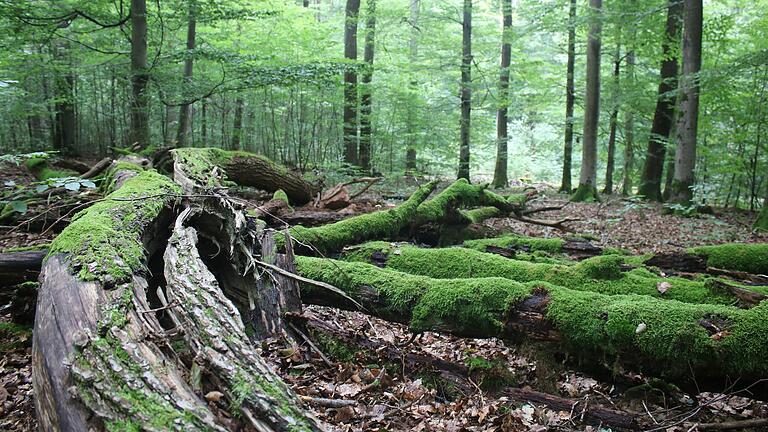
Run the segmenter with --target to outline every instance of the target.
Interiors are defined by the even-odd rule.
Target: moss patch
[[[732,304],[736,298],[721,290],[713,290],[704,281],[670,277],[662,278],[643,268],[637,268],[623,272],[622,267],[626,258],[619,255],[596,256],[574,265],[565,265],[529,262],[510,259],[496,255],[463,248],[445,248],[425,249],[407,245],[395,245],[384,242],[372,242],[360,246],[345,254],[346,261],[371,262],[375,253],[380,261],[382,255],[386,257],[386,267],[398,271],[440,279],[463,278],[500,277],[520,282],[543,281],[576,290],[597,292],[605,294],[638,294],[693,303]],[[663,294],[658,291],[659,282],[667,282],[672,286]]]
[[[99,280],[103,282],[108,278],[115,283],[127,281],[133,273],[143,267],[144,251],[142,240],[143,228],[156,217],[172,197],[155,195],[179,193],[179,188],[169,179],[153,171],[145,171],[128,180],[120,189],[75,216],[72,223],[52,242],[49,254],[69,254],[72,265],[82,280]]]
[[[54,169],[49,166],[49,158],[29,158],[24,163],[27,169],[39,180],[47,180],[53,178],[59,178],[79,176],[79,173],[69,170],[60,170]]]
[[[707,256],[707,266],[712,267],[729,270],[742,271],[755,274],[768,274],[768,244],[764,243],[754,243],[748,244],[730,243],[721,245],[697,247],[689,249],[689,252]]]
[[[514,249],[526,249],[532,251],[541,251],[551,253],[561,253],[565,241],[560,238],[537,238],[510,234],[499,237],[464,241],[463,247],[476,250],[482,252],[486,251],[487,246],[493,246]]]
[[[132,171],[138,173],[144,171],[144,168],[139,165],[130,162],[122,161],[118,161],[113,164],[105,174],[102,180],[101,187],[102,192],[107,193],[114,191],[115,187],[115,175],[121,171]]]
[[[572,196],[570,200],[573,202],[598,202],[600,201],[597,190],[594,186],[586,184],[580,184]]]

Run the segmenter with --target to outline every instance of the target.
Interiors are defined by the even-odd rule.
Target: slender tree
[[[590,11],[589,15],[590,27],[588,36],[586,76],[585,106],[582,145],[582,158],[579,187],[572,197],[572,201],[585,201],[598,199],[596,187],[597,149],[597,138],[599,117],[601,37],[602,25],[602,0],[589,0]]]
[[[366,64],[362,78],[362,88],[360,114],[360,142],[359,149],[360,165],[363,170],[367,171],[371,171],[372,126],[371,124],[372,106],[372,82],[374,67],[375,32],[376,18],[376,0],[367,0],[367,14],[364,53],[364,61]]]
[[[131,52],[130,56],[131,62],[132,89],[130,138],[133,148],[146,148],[150,143],[149,116],[149,96],[147,90],[147,86],[149,79],[149,73],[147,61],[147,13],[146,0],[131,0],[131,10],[130,19],[132,27],[131,32]]]
[[[242,150],[241,146],[242,142],[243,113],[244,107],[244,102],[241,95],[237,95],[235,102],[235,106],[233,124],[231,144],[231,148],[234,150]]]
[[[53,58],[63,66],[64,70],[60,73],[56,73],[54,83],[54,89],[56,93],[56,100],[54,106],[54,127],[52,135],[53,148],[65,154],[75,153],[77,122],[75,106],[75,83],[76,79],[72,65],[69,50],[69,42],[65,40],[60,40],[53,43]]]
[[[188,87],[191,83],[193,74],[193,53],[195,49],[196,41],[196,28],[197,0],[189,0],[188,7],[188,20],[186,46],[186,55],[184,63],[183,73],[184,85]],[[187,144],[186,140],[190,130],[191,105],[186,103],[180,106],[179,111],[179,115],[178,128],[176,136],[176,146],[183,147]]]
[[[499,94],[500,104],[497,113],[497,152],[495,169],[492,185],[497,188],[502,188],[508,186],[508,117],[509,95],[509,86],[511,55],[512,5],[512,0],[502,0],[502,7],[503,20],[500,77],[499,82]]]
[[[680,28],[683,8],[682,0],[669,0],[666,23],[665,37],[662,43],[663,60],[661,65],[660,80],[657,99],[649,141],[639,187],[638,194],[650,200],[662,201],[661,183],[665,160],[666,151],[672,127],[676,100],[678,65],[677,41]]]
[[[613,194],[613,177],[615,164],[616,140],[619,108],[620,76],[620,68],[621,64],[620,49],[620,44],[617,43],[613,61],[614,65],[613,76],[613,87],[611,95],[611,111],[609,121],[609,131],[608,150],[606,170],[605,186],[603,192],[605,194]]]
[[[622,188],[622,195],[628,195],[632,193],[633,185],[634,157],[634,111],[631,104],[626,104],[624,111],[624,158]],[[636,60],[635,56],[636,26],[631,26],[629,30],[629,39],[626,57],[626,81],[628,88],[634,88],[635,80],[635,64]],[[632,10],[635,11],[636,0],[631,0]]]
[[[459,157],[458,178],[462,178],[470,180],[470,134],[471,100],[472,95],[471,82],[472,43],[471,39],[472,33],[472,0],[464,0],[462,28],[462,47],[461,80],[460,96],[461,104],[460,135],[460,148]]]
[[[415,147],[415,121],[416,111],[414,108],[415,101],[418,100],[418,91],[417,86],[418,82],[414,76],[410,81],[409,86],[409,94],[413,102],[408,104],[407,108],[408,112],[407,125],[406,164],[406,172],[409,173],[416,169],[416,159],[417,151]],[[411,30],[409,40],[409,60],[412,65],[416,64],[418,59],[418,55],[420,4],[420,0],[410,0],[410,18]]]
[[[570,193],[572,190],[572,164],[573,142],[573,121],[575,94],[574,87],[575,52],[576,0],[570,0],[568,30],[567,65],[566,96],[566,112],[565,135],[562,180],[560,191]]]
[[[680,203],[690,203],[693,197],[694,175],[696,155],[699,96],[699,72],[701,68],[701,61],[703,10],[702,0],[685,0],[684,10],[683,39],[683,76],[681,82],[680,114],[678,118],[677,133],[677,147],[675,157],[675,168],[670,201]]]
[[[353,68],[348,68],[344,74],[344,99],[343,122],[344,161],[349,164],[358,165],[358,104],[357,73]],[[347,0],[345,12],[345,19],[344,54],[346,59],[353,61],[357,61],[357,34],[360,0]]]

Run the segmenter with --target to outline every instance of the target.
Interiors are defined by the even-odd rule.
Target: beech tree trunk
[[[359,163],[358,158],[358,111],[358,103],[357,72],[351,68],[344,72],[344,99],[343,124],[344,161],[349,164],[356,165]],[[357,32],[360,0],[347,0],[345,16],[344,53],[345,58],[351,60],[357,60]]]
[[[602,0],[589,0],[589,6],[590,28],[588,36],[586,74],[587,78],[586,82],[584,122],[582,142],[582,160],[579,187],[572,197],[572,201],[586,201],[598,199],[596,184],[597,162],[597,146],[599,115],[600,89],[600,73],[602,14]]]
[[[499,84],[499,93],[500,105],[497,112],[497,149],[496,162],[492,184],[496,188],[505,188],[508,184],[508,177],[507,173],[508,167],[508,117],[509,95],[509,83],[511,56],[511,49],[512,5],[511,0],[504,0],[502,3],[503,21],[500,77]]]
[[[680,203],[690,203],[693,197],[694,175],[696,156],[699,95],[699,85],[700,79],[698,75],[701,68],[701,60],[703,13],[702,0],[685,0],[684,7],[683,46],[683,75],[681,86],[680,114],[678,118],[677,133],[677,145],[675,157],[675,168],[670,201]]]
[[[655,201],[662,201],[661,185],[667,147],[672,127],[676,100],[678,65],[677,61],[678,51],[676,44],[681,23],[683,8],[683,1],[670,0],[668,4],[665,37],[662,42],[662,51],[664,58],[661,65],[660,80],[655,111],[638,193],[647,199]]]
[[[197,0],[189,0],[188,9],[188,21],[186,47],[187,51],[184,63],[183,73],[184,85],[188,87],[192,83],[194,59],[193,55],[196,43],[196,28]],[[190,131],[191,109],[191,104],[182,104],[179,108],[179,117],[178,128],[176,136],[176,146],[183,147],[187,145],[187,137]],[[203,140],[203,145],[205,145],[205,136]]]
[[[362,80],[362,90],[360,112],[360,135],[359,156],[361,169],[369,173],[371,169],[372,129],[372,82],[374,67],[375,32],[376,18],[376,5],[375,0],[368,0],[364,53],[364,58],[367,68],[364,70]]]
[[[242,130],[243,114],[244,102],[242,97],[238,96],[235,101],[235,107],[233,123],[231,146],[231,150],[241,150]]]
[[[613,180],[615,161],[617,124],[618,122],[620,82],[620,67],[621,63],[620,50],[620,44],[617,43],[616,50],[614,56],[614,66],[613,77],[614,79],[612,93],[612,108],[609,121],[609,132],[608,149],[605,184],[603,193],[608,194],[613,194]]]
[[[409,113],[407,121],[407,131],[406,164],[405,168],[406,174],[413,173],[416,169],[416,155],[417,155],[415,134],[416,136],[416,120],[417,110],[413,109],[413,103],[408,103],[407,108]],[[409,39],[409,61],[413,64],[417,63],[418,53],[419,21],[420,9],[420,0],[410,0],[410,24],[412,27]],[[418,82],[415,76],[410,79],[409,88],[412,99],[419,100],[418,88],[417,86]]]
[[[462,46],[461,79],[460,95],[461,107],[460,130],[460,142],[459,161],[457,178],[462,178],[470,181],[470,141],[471,99],[472,95],[471,82],[472,46],[472,0],[464,0],[462,28]]]
[[[622,195],[626,196],[632,193],[633,187],[634,155],[634,107],[628,106],[624,113],[625,117],[624,124],[624,158],[622,188]],[[628,48],[627,57],[627,80],[630,86],[634,86],[635,76],[635,53],[634,49],[635,37],[634,27],[631,31],[630,44]]]
[[[567,62],[566,99],[566,111],[565,134],[562,180],[560,190],[562,192],[571,193],[572,189],[572,164],[573,142],[573,122],[575,95],[574,86],[575,52],[576,0],[571,0],[569,10],[568,35]]]
[[[75,150],[77,123],[75,108],[75,76],[72,72],[68,72],[62,76],[56,76],[54,83],[54,87],[57,94],[57,99],[55,104],[53,140],[53,148],[65,154],[75,154]],[[69,62],[69,60],[65,60],[70,54],[68,53],[69,47],[69,41],[54,42],[53,51],[54,58],[58,58]],[[73,68],[69,68],[69,71],[75,70]]]
[[[132,88],[131,113],[130,145],[138,149],[145,148],[150,145],[149,116],[149,96],[147,90],[147,85],[149,81],[149,75],[147,61],[147,15],[146,0],[131,0],[131,66]]]

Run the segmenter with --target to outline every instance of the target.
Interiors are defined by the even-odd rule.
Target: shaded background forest
[[[344,59],[345,10],[348,2],[337,0],[283,1],[230,0],[147,1],[146,90],[151,148],[176,145],[211,146],[257,152],[302,170],[336,168],[344,162],[344,73],[357,72],[361,95],[371,94],[371,114],[359,117],[361,133],[371,120],[371,170],[387,174],[418,173],[450,177],[456,173],[460,139],[460,84],[462,56],[462,3],[433,0],[393,0],[363,1],[359,7],[357,60]],[[0,91],[5,102],[0,109],[0,151],[14,153],[56,149],[66,154],[99,155],[134,144],[131,132],[132,81],[130,4],[110,0],[72,1],[0,2]],[[496,157],[496,109],[509,105],[509,180],[561,182],[566,104],[568,28],[575,30],[575,88],[573,174],[578,185],[581,125],[584,113],[585,56],[589,23],[587,1],[575,1],[575,18],[569,19],[569,0],[512,1],[512,26],[505,40],[511,44],[509,98],[499,94],[499,63],[502,38],[502,1],[475,0],[472,5],[471,105],[471,179],[490,181]],[[766,185],[765,96],[768,79],[768,4],[764,1],[704,0],[703,40],[695,200],[727,206],[758,208]],[[613,189],[620,191],[627,178],[637,187],[646,154],[657,99],[664,42],[671,46],[670,55],[679,56],[680,43],[664,34],[669,3],[662,1],[605,0],[603,6],[600,121],[598,131],[598,189],[605,185],[611,123],[616,124]],[[365,38],[372,36],[375,22],[374,66],[365,61]],[[185,106],[189,106],[188,128],[180,128]],[[417,167],[408,169],[409,149]],[[195,35],[193,46],[188,36],[192,21]]]

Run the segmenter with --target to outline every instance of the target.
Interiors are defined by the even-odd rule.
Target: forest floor
[[[623,386],[573,371],[556,359],[544,358],[526,346],[507,346],[497,339],[465,339],[429,332],[408,344],[410,335],[406,327],[355,313],[320,307],[307,307],[307,314],[337,329],[368,341],[368,350],[356,352],[337,344],[319,344],[327,356],[325,360],[307,343],[292,351],[280,340],[263,344],[264,354],[299,395],[306,397],[317,416],[326,423],[330,431],[482,431],[611,430],[583,424],[581,413],[570,410],[552,410],[536,404],[520,403],[505,395],[505,387],[527,387],[559,395],[573,401],[582,400],[638,415],[665,431],[693,431],[696,423],[768,417],[768,404],[723,392],[688,395],[675,391],[664,393],[649,385],[642,375],[623,371]],[[538,218],[557,219],[572,217],[581,220],[569,224],[575,233],[588,237],[598,246],[624,248],[636,253],[668,251],[696,245],[730,242],[767,242],[768,237],[752,234],[750,227],[755,215],[748,211],[715,209],[714,214],[693,218],[664,214],[660,205],[638,202],[610,195],[600,203],[569,204],[564,209],[538,214]],[[7,310],[0,306],[0,431],[36,431],[30,364],[32,333],[9,326]],[[563,236],[561,232],[545,227],[521,223],[507,218],[486,220],[486,228],[499,233],[509,232],[542,237]],[[470,370],[464,386],[440,379],[429,361],[421,365],[407,364],[405,358],[414,356],[446,362]],[[49,242],[53,233],[42,237],[9,227],[0,227],[0,249]],[[566,204],[568,197],[542,189],[540,195],[529,205],[533,208]],[[9,167],[0,180],[26,184],[31,180],[23,169]],[[322,398],[343,399],[349,402],[345,407],[322,407]],[[389,195],[385,188],[375,188],[367,197],[387,205],[380,197]],[[391,352],[401,353],[401,362],[392,361]],[[627,382],[639,384],[632,389]],[[693,397],[700,403],[693,406]]]

